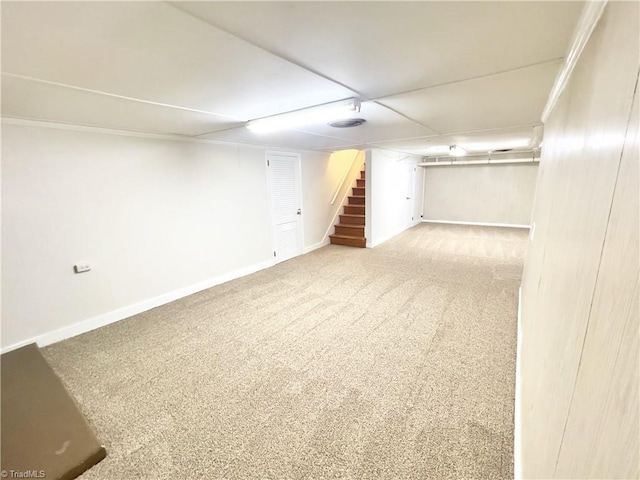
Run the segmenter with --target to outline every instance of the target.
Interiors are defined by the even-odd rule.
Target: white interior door
[[[405,217],[407,226],[413,225],[414,221],[415,207],[415,191],[416,165],[413,163],[406,163],[406,215]]]
[[[269,187],[275,262],[279,263],[301,254],[303,250],[303,239],[300,165],[300,154],[274,153],[268,152],[266,158]]]

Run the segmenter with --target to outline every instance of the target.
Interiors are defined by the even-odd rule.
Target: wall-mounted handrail
[[[344,174],[331,200],[330,204],[333,205],[335,202],[337,197],[343,186],[345,181],[346,181],[347,177],[351,171],[356,160],[360,152],[361,151],[357,150],[354,156],[348,169],[346,169]]]
[[[353,184],[365,161],[365,152],[359,149],[356,153],[350,167],[347,171],[345,178],[342,183],[343,184],[348,178],[349,184]],[[335,226],[336,220],[341,212],[342,206],[345,202],[349,193],[350,188],[346,188],[344,193],[340,201],[340,206],[336,208],[333,216],[323,237],[323,243],[326,241],[332,228]],[[358,159],[360,159],[359,165],[355,165]],[[339,187],[338,192],[342,189]]]

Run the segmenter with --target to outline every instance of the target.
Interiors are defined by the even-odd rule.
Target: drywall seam
[[[165,140],[178,141],[190,143],[200,143],[225,146],[239,146],[256,149],[265,150],[276,148],[287,153],[310,152],[319,153],[313,150],[295,149],[284,147],[275,147],[272,145],[264,145],[232,141],[214,140],[195,136],[144,132],[77,124],[55,122],[14,117],[2,116],[2,123],[10,125],[37,127],[80,132],[123,136],[132,137]]]
[[[625,154],[625,147],[629,137],[629,126],[632,125],[632,117],[634,109],[634,102],[638,87],[638,82],[640,79],[640,71],[634,87],[634,97],[630,106],[623,144],[620,152],[614,185],[611,195],[607,217],[607,221],[602,240],[597,269],[592,291],[589,309],[582,339],[580,343],[580,353],[576,370],[573,386],[561,439],[554,469],[554,474],[556,473],[564,443],[567,428],[573,405],[575,393],[585,348],[593,311],[593,306],[600,280],[600,273],[611,222],[611,216],[613,209],[620,176],[620,172]]]
[[[10,77],[59,87],[73,90],[82,91],[87,93],[121,99],[134,102],[186,111],[198,113],[222,118],[242,123],[242,119],[237,118],[220,113],[196,109],[158,102],[131,97],[88,88],[81,87],[53,81],[7,72],[1,74]]]

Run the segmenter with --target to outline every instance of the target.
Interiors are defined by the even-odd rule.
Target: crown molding
[[[579,20],[574,31],[571,46],[566,56],[552,88],[541,117],[542,123],[546,123],[558,100],[568,83],[575,66],[594,30],[600,19],[607,4],[608,0],[602,1],[589,1],[584,6]]]

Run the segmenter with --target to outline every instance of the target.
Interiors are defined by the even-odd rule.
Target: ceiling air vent
[[[365,123],[367,120],[360,118],[350,119],[342,120],[331,122],[328,125],[332,127],[339,128],[350,128],[359,126]]]

